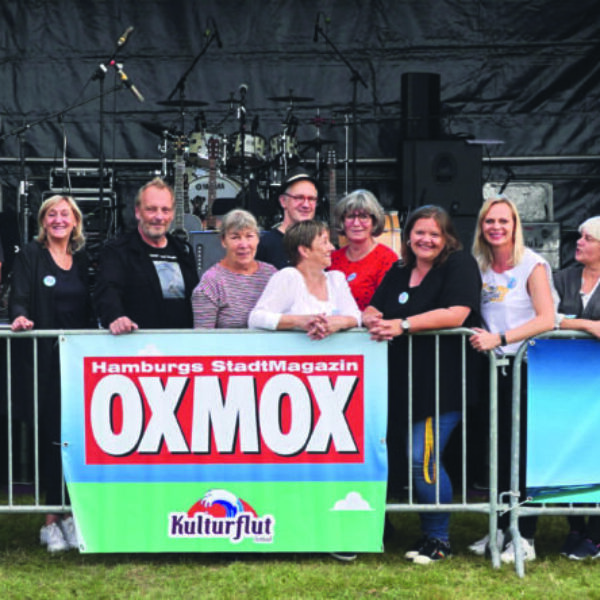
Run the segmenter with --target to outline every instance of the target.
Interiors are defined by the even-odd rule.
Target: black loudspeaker
[[[403,141],[401,151],[401,176],[402,206],[405,211],[427,204],[434,204],[442,207],[452,216],[476,216],[482,203],[482,151],[480,145],[470,145],[461,140],[416,140],[418,141]]]
[[[403,139],[407,140],[430,139],[439,139],[441,131],[440,75],[435,73],[404,73],[401,78],[401,134]]]
[[[220,233],[216,231],[198,231],[189,233],[189,240],[194,250],[199,277],[202,276],[204,272],[224,257],[225,251],[221,243]]]

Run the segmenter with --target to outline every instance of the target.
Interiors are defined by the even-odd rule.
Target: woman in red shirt
[[[387,271],[399,259],[395,252],[375,239],[383,232],[385,221],[385,213],[375,196],[367,190],[360,189],[352,192],[340,200],[335,207],[335,221],[338,232],[346,237],[348,244],[332,253],[330,270],[338,270],[344,273],[353,295],[361,311],[367,307],[373,294]]]

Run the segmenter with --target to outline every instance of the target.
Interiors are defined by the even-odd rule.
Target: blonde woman
[[[479,265],[483,283],[481,313],[486,329],[478,329],[470,339],[472,346],[479,351],[495,350],[498,355],[506,358],[509,364],[500,371],[498,379],[499,475],[499,490],[510,490],[510,447],[513,358],[522,341],[553,328],[554,322],[554,304],[552,286],[551,270],[548,261],[524,246],[521,222],[516,206],[508,199],[501,197],[487,200],[480,209],[473,247],[473,253]],[[535,560],[534,536],[536,525],[536,517],[529,517],[520,519],[520,527],[524,560]],[[498,525],[501,532],[497,541],[502,548],[501,558],[502,562],[515,562],[515,545],[506,535],[509,522],[509,514],[501,516]],[[520,472],[524,483],[525,469],[525,452],[526,398],[521,401],[522,448]],[[488,536],[469,546],[475,554],[484,554]],[[521,389],[526,390],[525,379]]]
[[[15,258],[9,306],[12,331],[37,329],[71,329],[92,327],[92,320],[88,281],[88,260],[83,250],[82,214],[71,196],[55,195],[44,201],[38,213],[39,232],[36,238],[22,248]],[[60,449],[60,385],[58,352],[54,339],[43,339],[38,343],[39,431],[41,469],[41,484],[46,493],[46,504],[51,505],[62,505],[62,477]],[[73,519],[70,515],[63,519],[57,514],[48,514],[39,537],[50,553],[78,547]]]

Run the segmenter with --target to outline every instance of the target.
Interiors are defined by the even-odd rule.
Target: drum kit
[[[237,206],[248,208],[261,220],[269,217],[269,208],[289,170],[300,163],[306,151],[312,149],[316,152],[317,166],[323,146],[335,143],[320,136],[320,127],[326,122],[318,116],[309,122],[316,128],[316,136],[311,140],[301,141],[296,137],[300,122],[294,113],[294,104],[312,102],[314,98],[294,95],[291,89],[288,95],[268,97],[270,101],[287,104],[286,117],[282,120],[279,130],[266,138],[258,132],[258,117],[254,118],[248,127],[246,121],[245,94],[248,86],[241,85],[239,99],[232,97],[217,103],[230,105],[228,113],[217,125],[208,126],[201,107],[208,105],[205,101],[183,100],[169,100],[158,102],[159,105],[177,107],[181,114],[181,123],[187,109],[199,108],[191,133],[185,134],[148,122],[141,122],[146,129],[162,137],[159,149],[162,160],[161,177],[167,178],[168,156],[172,155],[174,147],[183,148],[183,152],[177,152],[175,162],[183,160],[185,164],[183,186],[187,194],[182,209],[194,215],[208,228],[207,217],[211,213],[221,214]],[[225,134],[224,129],[232,114],[237,114],[238,125],[231,131]],[[177,187],[181,187],[181,182],[175,181]],[[180,170],[175,168],[176,179]],[[266,214],[261,214],[263,207]]]

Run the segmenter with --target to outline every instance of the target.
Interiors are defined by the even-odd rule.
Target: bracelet
[[[499,334],[500,338],[500,346],[506,346],[507,344],[507,342],[506,337],[504,332],[503,332]]]

